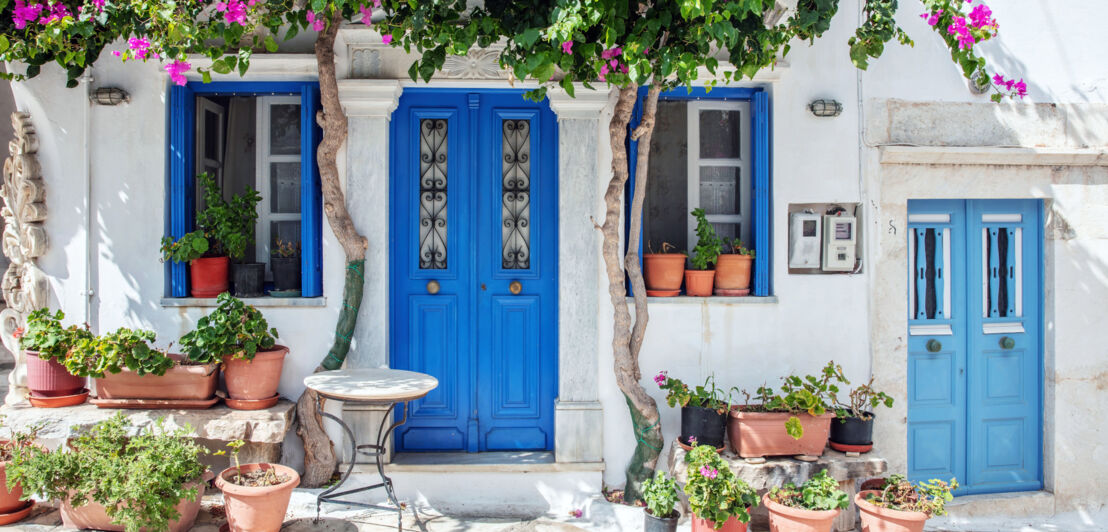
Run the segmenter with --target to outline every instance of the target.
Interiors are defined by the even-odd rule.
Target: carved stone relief
[[[0,212],[5,222],[2,245],[3,252],[11,261],[0,282],[0,287],[7,305],[0,313],[0,338],[15,359],[15,366],[9,376],[9,390],[5,402],[11,405],[23,401],[27,395],[25,359],[14,334],[17,329],[25,327],[26,316],[32,311],[46,306],[48,301],[48,282],[45,275],[34,262],[46,251],[48,240],[42,222],[46,219],[45,188],[41,173],[41,167],[37,158],[38,142],[29,114],[17,112],[11,115],[16,137],[9,143],[10,157],[5,161],[0,192],[4,204]]]
[[[409,79],[408,70],[414,57],[406,55],[403,51],[377,44],[350,45],[350,79]],[[434,79],[491,80],[505,80],[509,78],[509,71],[500,68],[498,56],[504,47],[497,45],[485,49],[475,48],[464,56],[447,56],[441,71],[435,74]]]
[[[498,57],[503,48],[472,49],[466,56],[447,56],[442,69],[442,77],[449,79],[507,79],[508,72],[500,68]]]

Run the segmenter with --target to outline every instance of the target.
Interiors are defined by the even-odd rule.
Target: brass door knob
[[[1002,349],[1009,350],[1015,348],[1015,340],[1008,336],[1004,336],[999,340],[999,344]]]
[[[930,339],[926,344],[926,350],[932,353],[936,353],[942,350],[942,346],[941,342],[935,339]]]
[[[440,290],[440,283],[436,280],[429,280],[426,286],[427,293],[432,295],[437,294]]]
[[[509,285],[509,291],[514,295],[518,295],[522,289],[522,284],[518,281],[512,281]]]

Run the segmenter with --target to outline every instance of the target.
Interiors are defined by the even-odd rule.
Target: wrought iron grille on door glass
[[[528,269],[530,265],[530,141],[530,121],[517,119],[505,119],[502,125],[502,150],[503,154],[502,175],[502,268],[507,269]]]
[[[447,147],[447,119],[421,119],[420,124],[420,152],[419,265],[420,269],[446,269],[447,265]]]

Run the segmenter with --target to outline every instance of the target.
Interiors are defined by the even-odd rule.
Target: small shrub
[[[776,502],[791,507],[809,510],[823,511],[847,508],[849,502],[847,494],[838,488],[838,482],[829,476],[826,470],[822,470],[806,481],[799,488],[792,483],[787,483],[783,487],[770,489],[769,497]]]
[[[653,479],[647,479],[643,484],[643,498],[647,508],[654,517],[661,518],[670,518],[678,515],[675,509],[678,499],[677,488],[673,479],[666,476],[664,472],[658,471]]]
[[[133,330],[126,328],[121,328],[109,334],[81,340],[64,364],[72,375],[88,377],[103,378],[107,373],[118,374],[125,368],[135,371],[140,376],[148,374],[163,375],[176,363],[165,352],[151,347],[157,335],[151,330]]]
[[[722,244],[713,227],[706,217],[705,211],[701,208],[696,208],[691,213],[697,220],[696,232],[698,240],[690,260],[693,270],[707,270],[718,261],[718,257],[722,251]]]
[[[221,361],[225,356],[252,361],[258,351],[268,350],[274,346],[278,335],[276,329],[270,328],[262,312],[225,292],[217,297],[218,306],[213,312],[199,319],[196,328],[181,338],[180,344],[183,351],[193,363],[203,364]]]
[[[34,311],[29,314],[26,321],[27,325],[25,331],[19,333],[20,347],[25,350],[37,351],[41,359],[48,360],[54,360],[63,364],[70,353],[81,341],[94,338],[87,325],[80,327],[73,325],[65,328],[61,323],[64,318],[64,314],[60,309],[51,315],[48,309],[43,308]]]
[[[952,478],[949,483],[938,479],[934,479],[914,485],[902,475],[892,475],[886,481],[884,485],[876,495],[870,494],[866,500],[876,506],[903,511],[924,513],[928,517],[945,515],[945,504],[953,499],[952,491],[958,488],[958,483],[956,479]]]
[[[722,528],[732,515],[739,521],[745,523],[750,521],[749,509],[758,505],[758,499],[755,490],[731,471],[727,464],[711,446],[697,445],[686,456],[688,480],[683,488],[688,497],[690,510],[699,517],[713,522],[716,529]]]
[[[853,389],[848,394],[848,404],[838,404],[835,410],[837,416],[843,423],[848,418],[852,417],[864,420],[872,419],[872,416],[866,414],[867,410],[871,410],[883,405],[890,409],[893,404],[893,398],[883,392],[872,389],[874,380],[872,376],[868,382]],[[844,380],[845,385],[849,383]]]

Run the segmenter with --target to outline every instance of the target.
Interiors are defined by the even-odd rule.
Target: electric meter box
[[[816,269],[821,267],[820,261],[821,251],[821,215],[807,212],[799,212],[790,214],[789,268],[802,269]]]
[[[854,270],[856,265],[857,235],[857,220],[854,216],[823,215],[823,237],[822,270],[836,272],[850,272]]]

